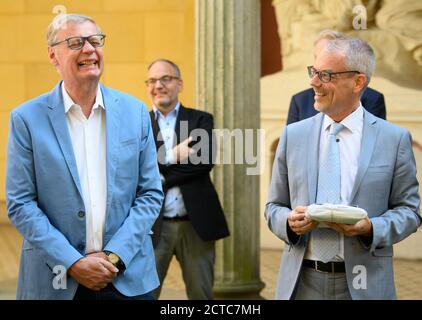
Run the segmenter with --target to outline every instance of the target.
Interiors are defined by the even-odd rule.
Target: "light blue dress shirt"
[[[153,110],[160,130],[161,138],[164,143],[166,151],[166,163],[169,165],[176,163],[172,149],[175,145],[176,137],[176,133],[175,131],[177,118],[180,106],[179,102],[174,109],[165,116],[153,105]],[[165,197],[165,199],[163,215],[168,218],[172,218],[186,216],[187,212],[184,203],[180,187],[176,186],[167,190]]]

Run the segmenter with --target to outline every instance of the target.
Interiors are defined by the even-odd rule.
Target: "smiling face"
[[[148,94],[150,95],[152,102],[163,114],[167,114],[175,108],[178,102],[178,95],[183,89],[183,82],[181,79],[177,79],[173,78],[169,83],[164,86],[160,81],[156,81],[154,85],[149,85],[147,88]],[[150,68],[147,73],[147,79],[160,79],[165,76],[177,77],[176,71],[173,66],[166,62],[162,61],[156,61]]]
[[[63,79],[67,88],[82,86],[91,83],[97,84],[102,74],[104,66],[104,62],[103,47],[94,48],[87,40],[84,45],[80,50],[72,50],[68,47],[66,42],[48,48],[51,63],[55,66]],[[89,21],[81,23],[69,23],[59,30],[57,34],[57,41],[62,41],[71,37],[95,35],[99,33],[96,25]]]
[[[355,110],[359,103],[359,93],[361,89],[361,82],[357,75],[351,74],[346,74],[346,75],[339,77],[332,76],[331,81],[327,83],[323,83],[316,74],[311,80],[309,84],[313,87],[315,94],[315,101],[314,105],[315,109],[326,114],[336,121],[340,121]],[[326,50],[321,50],[318,54],[315,60],[314,68],[318,71],[325,70],[333,72],[347,71],[345,57],[339,53],[335,52],[329,52]]]

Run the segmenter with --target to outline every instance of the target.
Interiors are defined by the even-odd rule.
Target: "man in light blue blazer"
[[[145,105],[135,98],[99,84],[104,65],[103,48],[105,37],[93,19],[81,15],[67,14],[56,17],[49,27],[47,36],[49,58],[63,79],[52,91],[25,103],[12,111],[7,154],[6,194],[9,218],[24,238],[21,255],[17,299],[151,299],[151,291],[159,286],[151,237],[151,228],[159,214],[163,197],[150,118]]]
[[[308,119],[288,125],[282,134],[275,158],[269,195],[265,213],[269,228],[278,237],[286,243],[278,280],[276,298],[281,299],[396,299],[393,269],[393,245],[417,230],[421,223],[419,212],[420,201],[414,156],[412,151],[410,134],[405,130],[372,115],[363,108],[360,102],[361,94],[368,84],[375,67],[375,59],[372,49],[361,39],[329,41],[308,71],[315,94],[315,107],[320,113]],[[322,155],[327,148],[330,126],[342,128],[331,144],[338,144],[340,167],[340,190],[331,190],[339,193],[340,204],[360,207],[367,211],[368,217],[353,225],[333,223],[327,223],[329,233],[322,232],[318,222],[306,218],[304,213],[308,205],[316,203],[322,179],[318,180]],[[324,250],[335,252],[326,262],[318,258]]]

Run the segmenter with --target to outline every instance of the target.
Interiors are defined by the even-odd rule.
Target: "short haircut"
[[[155,63],[160,62],[164,62],[170,64],[173,68],[175,72],[177,77],[180,78],[181,78],[181,73],[179,68],[177,64],[170,60],[166,59],[164,59],[160,58],[155,60],[148,66],[147,70],[151,70],[150,69]]]
[[[315,46],[319,41],[320,41],[324,39],[327,40],[344,40],[349,39],[349,37],[343,33],[339,32],[330,29],[326,29],[322,31],[321,31],[318,36],[314,43]]]
[[[59,14],[54,18],[48,27],[46,36],[47,38],[47,43],[49,47],[59,41],[57,38],[57,34],[60,29],[65,25],[69,23],[81,24],[88,21],[95,25],[100,35],[102,33],[100,28],[93,18],[84,15],[76,14]]]
[[[329,41],[326,47],[328,52],[338,52],[345,57],[346,67],[349,70],[355,70],[366,75],[367,79],[366,87],[368,85],[375,69],[376,61],[374,52],[370,45],[365,41],[358,38],[351,38],[344,40],[337,40]]]

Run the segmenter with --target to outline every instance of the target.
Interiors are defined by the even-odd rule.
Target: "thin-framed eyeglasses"
[[[67,42],[67,45],[69,49],[74,50],[79,50],[84,47],[86,41],[87,41],[95,48],[104,46],[106,34],[95,34],[94,35],[86,36],[87,37],[80,36],[70,37],[64,40],[55,43],[50,46],[52,47],[58,45],[62,43]]]
[[[171,81],[175,79],[179,79],[179,77],[167,75],[158,79],[154,78],[150,78],[145,81],[146,86],[150,87],[155,86],[156,82],[159,81],[163,86],[167,86]]]
[[[318,77],[323,83],[327,83],[331,81],[333,75],[336,75],[350,73],[360,74],[361,72],[355,70],[351,71],[333,72],[326,70],[317,71],[313,66],[307,66],[308,74],[311,79],[316,75],[318,75]]]

